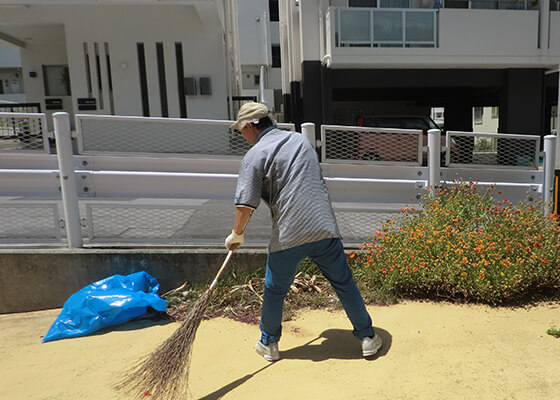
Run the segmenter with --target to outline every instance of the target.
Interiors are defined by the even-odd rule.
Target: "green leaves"
[[[560,287],[560,240],[559,221],[557,216],[545,216],[540,205],[531,202],[514,205],[508,201],[499,199],[500,193],[493,188],[480,189],[474,183],[458,183],[424,199],[422,212],[411,214],[406,208],[398,220],[389,222],[381,231],[374,234],[371,242],[365,243],[360,252],[349,255],[357,274],[370,282],[377,291],[386,292],[383,296],[412,296],[419,297],[442,296],[496,304],[516,299],[537,291]]]

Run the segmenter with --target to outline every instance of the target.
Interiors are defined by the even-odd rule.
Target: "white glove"
[[[235,250],[241,246],[244,242],[244,235],[242,234],[240,235],[236,234],[232,229],[232,233],[226,238],[225,242],[225,246],[229,251]]]

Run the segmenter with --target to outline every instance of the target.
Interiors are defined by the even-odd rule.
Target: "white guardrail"
[[[234,218],[233,195],[242,154],[234,154],[242,149],[231,145],[243,138],[227,129],[233,121],[177,120],[154,118],[98,116],[78,116],[76,120],[78,145],[73,147],[68,114],[58,112],[55,117],[57,155],[45,149],[29,152],[21,148],[0,151],[0,244],[53,242],[76,247],[114,244],[118,243],[221,246]],[[451,132],[442,140],[439,129],[428,132],[354,127],[323,126],[319,145],[323,172],[346,246],[360,245],[407,205],[419,203],[430,187],[451,184],[457,180],[472,181],[483,187],[494,186],[503,193],[502,197],[511,201],[540,200],[551,201],[555,162],[556,136],[547,136],[542,154],[538,136]],[[266,207],[260,206],[247,231],[248,243],[264,247],[270,232],[270,219]],[[378,159],[363,157],[365,145],[390,143]],[[303,124],[302,133],[314,143],[316,127],[312,124]],[[219,143],[205,145],[201,142],[191,143],[207,134]],[[39,118],[44,127],[44,116],[32,114],[22,118]],[[289,124],[283,124],[283,129],[295,129]],[[173,146],[161,143],[170,140]],[[49,205],[42,209],[38,204]]]
[[[0,151],[22,151],[33,152],[42,151],[49,152],[49,138],[53,138],[53,134],[47,132],[46,115],[43,113],[12,113],[0,112]]]

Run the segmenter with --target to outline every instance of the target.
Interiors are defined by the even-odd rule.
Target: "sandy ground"
[[[252,350],[259,333],[258,327],[220,318],[202,322],[197,334],[191,363],[190,392],[193,399],[389,399],[560,399],[560,340],[546,334],[547,328],[560,325],[560,303],[514,309],[494,309],[484,306],[453,305],[440,303],[406,302],[398,305],[369,308],[384,344],[378,356],[371,360],[362,359],[358,341],[352,337],[344,312],[319,310],[303,311],[292,321],[284,324],[284,336],[280,343],[281,361],[269,364]],[[112,389],[112,384],[125,368],[169,337],[178,324],[136,321],[86,337],[41,344],[41,339],[60,310],[48,310],[40,312],[0,315],[0,399],[12,400],[57,399],[86,400],[125,399]]]

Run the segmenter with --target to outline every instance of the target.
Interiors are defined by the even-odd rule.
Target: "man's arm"
[[[225,241],[225,245],[228,250],[233,251],[240,247],[244,241],[244,236],[243,234],[246,227],[252,214],[253,210],[252,208],[244,206],[237,206],[234,227],[231,234],[227,237]]]
[[[235,225],[234,223],[233,231],[238,235],[242,235],[253,213],[253,209],[249,207],[243,206],[236,206]]]

